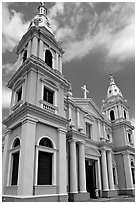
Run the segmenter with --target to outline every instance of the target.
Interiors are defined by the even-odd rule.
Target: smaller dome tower
[[[115,83],[115,82],[114,78],[112,74],[110,74],[109,79],[109,86],[107,91],[107,95],[106,99],[102,101],[103,105],[102,106],[102,111],[111,122],[113,122],[125,120],[129,121],[129,114],[128,109],[127,100],[125,100],[123,96],[121,91]]]

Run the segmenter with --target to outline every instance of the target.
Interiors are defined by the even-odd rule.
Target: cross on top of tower
[[[84,99],[87,99],[87,93],[89,93],[89,91],[87,89],[86,85],[82,85],[84,86],[80,88],[84,90]]]

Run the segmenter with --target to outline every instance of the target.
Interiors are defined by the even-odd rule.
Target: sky
[[[53,31],[57,40],[61,41],[65,53],[63,57],[63,74],[68,81],[72,84],[73,97],[83,97],[83,92],[81,88],[85,83],[89,92],[88,97],[93,99],[97,106],[101,109],[102,100],[106,98],[106,95],[109,84],[109,76],[111,72],[115,78],[115,84],[119,87],[128,103],[131,122],[134,126],[135,120],[135,3],[133,2],[83,2],[45,2],[45,4],[48,9],[48,17]],[[17,58],[16,49],[18,43],[27,30],[31,19],[37,14],[38,2],[3,2],[2,5],[2,94],[3,118],[8,115],[9,111],[11,92],[6,86],[7,82],[15,71],[15,63]]]

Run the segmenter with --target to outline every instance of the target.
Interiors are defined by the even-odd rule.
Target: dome
[[[107,91],[107,98],[113,96],[119,95],[123,97],[121,90],[119,89],[115,83],[114,78],[111,73],[109,79],[110,84]]]
[[[48,17],[47,16],[47,10],[44,4],[45,3],[40,3],[39,7],[38,8],[39,12],[31,21],[30,26],[29,24],[29,29],[32,27],[37,26],[35,27],[40,27],[44,28],[43,27],[47,29],[52,35],[54,35],[51,29],[51,28]]]

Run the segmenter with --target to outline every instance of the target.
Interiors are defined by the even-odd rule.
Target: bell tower
[[[112,74],[110,74],[109,79],[109,87],[108,87],[106,99],[102,101],[102,111],[106,118],[110,120],[113,126],[114,131],[113,132],[113,140],[115,144],[115,145],[119,146],[128,145],[128,144],[133,145],[133,138],[132,131],[134,128],[131,124],[129,116],[129,108],[127,104],[127,100],[126,99],[125,100],[121,91],[115,83],[115,80]]]
[[[66,159],[66,136],[68,121],[65,117],[64,95],[70,87],[70,83],[65,79],[62,73],[62,59],[64,52],[62,48],[56,39],[50,25],[47,15],[47,7],[41,2],[38,8],[38,13],[32,20],[29,26],[28,31],[24,34],[17,47],[17,56],[16,71],[8,82],[7,86],[12,90],[10,114],[2,123],[6,126],[3,156],[3,195],[24,196],[34,196],[54,194],[56,201],[63,198],[67,202],[67,192]],[[46,165],[41,165],[43,156]],[[48,190],[47,185],[51,187]],[[45,197],[44,200],[49,198]]]
[[[134,172],[132,169],[132,164],[135,158],[133,133],[134,127],[132,126],[130,121],[128,108],[127,101],[125,100],[121,91],[115,83],[114,77],[110,73],[109,82],[109,86],[107,91],[107,95],[106,99],[102,101],[103,105],[102,106],[102,111],[106,118],[111,121],[112,125],[112,150],[113,150],[116,163],[117,167],[117,171],[119,180],[118,183],[119,193],[123,194],[127,192],[127,194],[134,194],[134,184],[135,186],[134,177]]]
[[[16,66],[17,71],[12,78],[8,81],[8,88],[12,89],[12,95],[10,113],[12,113],[20,106],[24,103],[27,102],[42,108],[47,109],[47,110],[60,115],[64,115],[64,111],[62,103],[64,99],[64,91],[68,90],[70,85],[67,81],[62,74],[62,59],[64,52],[62,48],[58,42],[57,42],[55,37],[52,31],[47,14],[47,9],[43,2],[38,7],[38,14],[32,19],[27,32],[23,36],[17,47],[17,54],[18,56]]]
[[[121,91],[115,83],[114,77],[110,73],[109,82],[109,86],[107,91],[107,95],[106,99],[102,101],[103,105],[102,104],[102,109],[107,118],[113,123],[114,121],[116,122],[126,120],[126,121],[130,121],[129,117],[129,113],[128,109],[127,100],[125,99],[124,98]]]

